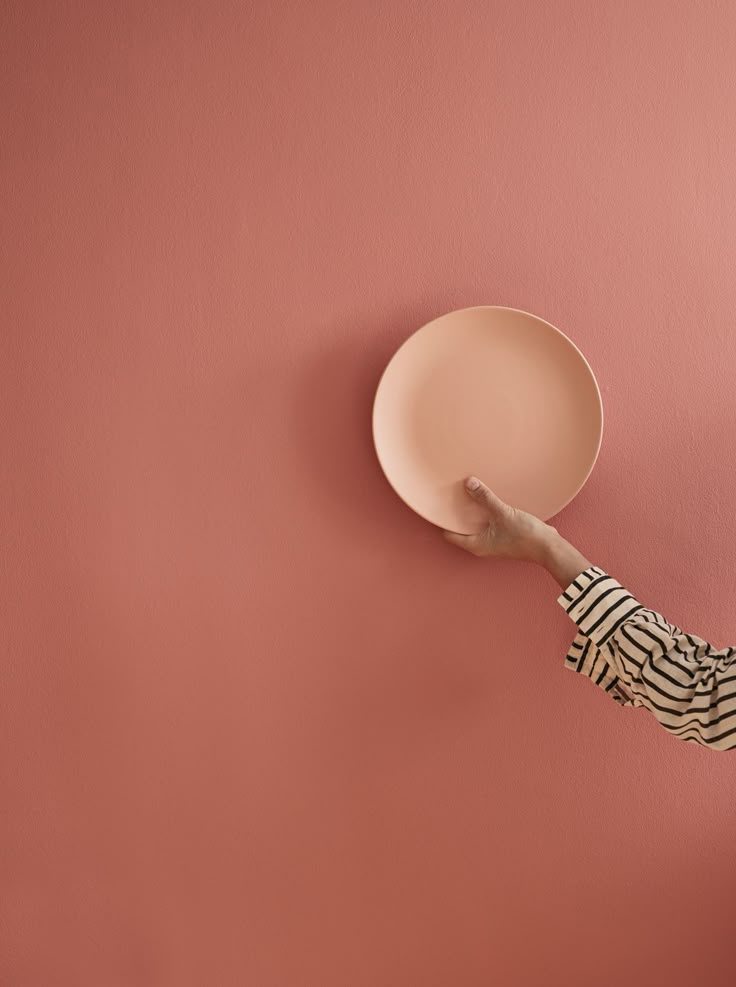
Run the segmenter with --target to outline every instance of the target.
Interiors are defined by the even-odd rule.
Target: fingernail
[[[473,477],[469,477],[466,482],[466,485],[469,490],[476,490],[480,486],[480,482],[477,478]]]

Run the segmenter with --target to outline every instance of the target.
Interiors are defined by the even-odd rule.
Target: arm
[[[549,532],[544,533],[540,542],[540,563],[563,589],[567,588],[574,579],[591,566],[590,562],[570,543],[561,536],[555,528],[550,528]]]
[[[736,749],[736,649],[717,650],[696,635],[687,634],[654,611],[643,607],[630,592],[602,569],[594,565],[551,526],[525,512],[510,507],[473,477],[465,483],[469,493],[488,509],[488,526],[480,534],[467,536],[444,532],[447,540],[480,557],[515,558],[542,564],[563,590],[557,600],[579,629],[567,655],[566,666],[589,677],[622,705],[647,707],[664,728],[683,739],[721,750]]]

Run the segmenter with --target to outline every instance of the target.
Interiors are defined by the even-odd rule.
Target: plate
[[[479,306],[450,312],[428,323],[409,337],[392,357],[379,382],[373,408],[373,436],[377,456],[385,476],[399,497],[420,516],[440,527],[460,533],[478,532],[485,524],[482,509],[464,492],[463,479],[475,474],[508,503],[548,521],[580,492],[595,466],[602,440],[603,412],[600,392],[594,373],[580,350],[562,331],[540,317],[518,309],[499,306]]]

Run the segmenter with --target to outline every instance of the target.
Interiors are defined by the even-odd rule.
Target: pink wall
[[[548,575],[520,564],[484,565],[453,550],[396,499],[380,474],[371,447],[368,414],[378,375],[394,348],[420,324],[449,309],[484,302],[527,308],[556,323],[579,344],[598,373],[607,416],[601,457],[587,488],[555,523],[593,559],[678,623],[720,644],[736,643],[733,436],[735,427],[736,13],[729,1],[463,2],[62,3],[15,0],[2,11],[3,324],[0,365],[3,648],[1,702],[4,983],[17,987],[503,987],[733,984],[735,785],[733,758],[676,742],[643,712],[625,711],[561,666],[572,632]]]

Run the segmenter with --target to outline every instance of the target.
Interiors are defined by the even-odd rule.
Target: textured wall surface
[[[736,759],[673,740],[644,711],[624,710],[561,665],[573,632],[549,575],[521,564],[483,564],[454,550],[395,497],[378,470],[369,436],[371,396],[386,360],[408,334],[438,313],[479,302],[514,305],[553,321],[582,348],[599,377],[607,420],[599,464],[585,489],[554,523],[654,609],[719,645],[736,644],[734,483],[736,254],[736,12],[731,2],[432,0],[428,2],[47,2],[15,0],[2,6],[2,329],[0,343],[2,684],[0,689],[2,982],[10,987],[533,987],[731,986],[736,905]]]

